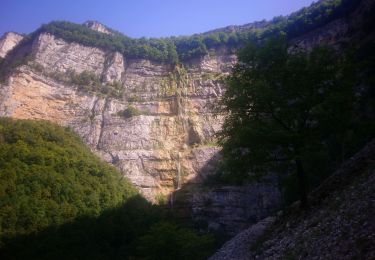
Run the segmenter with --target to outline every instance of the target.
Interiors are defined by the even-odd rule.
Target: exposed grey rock
[[[106,54],[103,50],[93,47],[84,46],[74,42],[70,43],[66,42],[66,41],[48,33],[43,33],[33,42],[33,51],[35,55],[34,61],[42,66],[47,70],[53,71],[64,72],[68,70],[72,70],[78,73],[85,71],[90,71],[100,76],[103,71],[106,58]]]
[[[0,57],[3,58],[5,57],[7,53],[13,49],[23,38],[23,36],[13,32],[6,32],[0,39]]]
[[[121,53],[115,52],[116,53],[111,53],[107,55],[106,60],[102,74],[102,78],[104,82],[122,82],[122,78],[124,74],[125,67],[125,63],[123,55]]]
[[[257,224],[239,234],[229,241],[216,253],[209,259],[343,259],[375,259],[375,249],[373,245],[375,237],[375,222],[374,218],[375,210],[375,173],[374,169],[375,155],[375,139],[344,164],[311,195],[311,209],[301,212],[295,211],[296,205],[292,205],[290,209],[293,213],[278,216],[278,220],[272,225]],[[264,231],[268,225],[270,231],[260,240],[256,241]]]
[[[206,191],[199,192],[195,191],[191,196],[191,212],[193,220],[202,222],[206,222],[208,226],[219,225],[221,226],[225,234],[233,236],[242,230],[268,216],[281,206],[281,198],[279,189],[273,184],[264,184],[258,183],[241,186],[227,186]]]
[[[113,34],[107,27],[100,23],[99,22],[90,20],[85,22],[84,25],[91,29],[102,33],[109,34]]]
[[[375,213],[375,174],[374,170],[375,140],[361,151],[351,160],[346,163],[316,191],[315,196],[321,195],[322,202],[316,204],[306,213],[293,218],[289,218],[288,225],[280,224],[275,231],[271,233],[266,242],[256,251],[248,252],[249,256],[261,259],[293,257],[308,259],[373,259],[375,255],[373,244],[375,231],[375,222],[373,217]],[[330,188],[330,193],[327,194],[325,186]]]
[[[243,231],[238,234],[233,238],[224,244],[214,255],[209,258],[209,260],[247,260],[254,259],[249,256],[248,253],[250,249],[256,242],[258,238],[262,236],[267,229],[275,222],[276,218],[272,217],[268,217],[264,219],[253,225],[249,228]]]

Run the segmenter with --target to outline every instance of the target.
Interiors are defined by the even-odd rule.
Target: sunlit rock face
[[[49,120],[74,129],[94,151],[106,161],[113,164],[141,190],[145,197],[153,201],[158,196],[165,196],[188,181],[200,182],[204,177],[195,178],[205,165],[219,150],[215,144],[214,134],[221,128],[222,118],[213,116],[212,109],[223,90],[222,77],[230,72],[231,68],[236,61],[236,57],[227,51],[225,47],[211,50],[210,55],[197,59],[188,61],[178,66],[141,59],[128,59],[119,53],[104,51],[100,49],[81,45],[73,42],[69,43],[51,34],[41,33],[28,48],[32,58],[24,65],[13,71],[7,81],[1,85],[0,115],[18,118],[41,119]],[[73,71],[76,73],[89,72],[97,76],[105,84],[120,83],[124,94],[116,99],[102,94],[80,91],[75,85],[60,80],[61,77]],[[135,116],[127,118],[119,114],[130,106],[140,112]]]
[[[89,20],[84,23],[85,26],[95,31],[96,31],[107,34],[113,34],[107,27],[100,23],[96,21],[93,21]]]
[[[3,58],[5,57],[7,53],[15,47],[23,38],[23,36],[13,32],[7,32],[9,33],[5,33],[0,39],[0,57]]]

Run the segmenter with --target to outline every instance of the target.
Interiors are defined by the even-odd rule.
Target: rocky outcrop
[[[275,222],[276,218],[274,217],[268,217],[264,219],[253,225],[249,228],[243,231],[238,234],[233,238],[224,244],[214,255],[209,258],[209,260],[248,260],[253,259],[247,256],[250,250],[251,246],[255,244],[256,242],[273,223]]]
[[[114,33],[107,28],[107,27],[100,23],[96,21],[93,21],[89,20],[84,23],[84,25],[91,29],[102,33],[108,34],[112,34]]]
[[[358,6],[353,12],[343,15],[343,17],[333,20],[333,21],[307,33],[293,39],[290,42],[291,49],[295,48],[300,49],[307,50],[320,45],[325,46],[327,45],[338,48],[345,46],[357,46],[369,41],[375,37],[373,28],[374,19],[372,16],[375,9],[375,2],[372,0],[361,0]]]
[[[7,32],[9,33],[5,33],[0,39],[0,57],[3,58],[5,57],[7,53],[13,49],[23,38],[23,36],[13,32]]]
[[[263,184],[258,183],[256,184],[251,184],[240,187],[236,186],[226,186],[214,189],[204,192],[195,192],[190,196],[191,212],[193,220],[201,223],[205,223],[210,231],[221,233],[232,236],[273,213],[281,204],[281,197],[280,192],[276,185],[271,183]]]
[[[70,43],[67,42],[50,34],[42,33],[36,39],[33,43],[32,50],[34,57],[33,61],[43,67],[45,70],[53,72],[60,72],[64,73],[68,70],[73,70],[78,73],[85,71],[90,71],[100,76],[104,69],[104,64],[109,61],[106,60],[106,53],[100,49],[97,48],[84,46],[74,42]]]

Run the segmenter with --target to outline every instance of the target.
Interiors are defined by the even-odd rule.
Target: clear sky
[[[82,23],[87,20],[96,20],[131,37],[158,37],[188,35],[231,25],[239,25],[264,19],[270,19],[275,16],[288,14],[312,3],[312,0],[0,0],[0,35],[7,31],[26,33],[32,32],[42,24],[55,20],[65,20],[78,23]]]

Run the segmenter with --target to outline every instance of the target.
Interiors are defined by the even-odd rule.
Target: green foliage
[[[204,259],[213,253],[215,242],[212,235],[198,235],[190,229],[180,227],[173,222],[156,206],[152,206],[138,195],[128,200],[125,204],[118,208],[106,211],[97,218],[86,217],[78,219],[72,223],[66,224],[58,228],[50,228],[35,235],[18,237],[7,241],[7,246],[0,251],[0,257],[15,259],[60,259]],[[176,257],[174,258],[163,258],[165,257]]]
[[[92,30],[85,26],[68,22],[58,21],[57,21],[41,26],[40,32],[48,32],[71,42],[77,42],[87,46],[92,46],[111,51],[117,51],[124,54],[126,57],[133,58],[147,58],[152,60],[161,61],[176,62],[177,56],[173,43],[171,41],[162,39],[147,39],[143,38],[139,39],[133,39],[125,36],[117,32],[112,32],[112,35],[105,34]]]
[[[225,45],[230,49],[235,50],[248,43],[261,41],[271,36],[280,35],[286,35],[290,39],[317,28],[339,17],[343,17],[358,5],[360,1],[344,0],[321,0],[286,17],[280,16],[275,18],[270,22],[262,21],[249,26],[243,26],[215,31],[202,34],[196,34],[191,36],[187,36],[164,38],[147,38],[133,39],[111,29],[111,35],[98,32],[90,29],[86,26],[63,21],[55,21],[44,25],[33,33],[26,35],[22,41],[7,55],[13,57],[20,50],[28,46],[40,33],[45,32],[53,34],[69,42],[76,42],[88,46],[96,47],[108,51],[117,51],[129,58],[144,58],[160,62],[165,62],[174,64],[189,59],[202,57],[207,54],[209,49]],[[8,61],[0,66],[1,78],[10,71],[7,67],[11,66]]]
[[[284,34],[290,39],[296,37],[320,27],[338,18],[346,15],[349,11],[354,9],[358,5],[360,1],[344,0],[323,0],[312,4],[308,7],[305,7],[295,12],[288,16],[279,16],[274,18],[271,22],[260,34],[261,39]]]
[[[174,42],[176,46],[176,50],[181,60],[184,60],[192,58],[199,57],[203,56],[208,53],[207,48],[207,47],[204,42],[204,38],[201,36],[193,36],[191,37],[180,37],[175,39]]]
[[[138,195],[134,187],[113,168],[99,160],[82,142],[79,137],[69,130],[44,121],[16,120],[1,118],[0,123],[0,259],[132,259],[136,258],[159,259],[158,255],[177,256],[182,259],[203,259],[212,253],[215,244],[212,236],[199,236],[194,231],[178,226],[165,209],[151,204]],[[154,248],[157,243],[160,248]],[[175,241],[172,245],[168,241]],[[178,248],[172,247],[178,244]]]
[[[164,259],[168,260],[179,259],[207,259],[212,252],[214,242],[213,237],[208,235],[200,236],[188,229],[184,228],[180,228],[174,224],[166,222],[159,222],[151,227],[149,232],[147,232],[144,236],[140,237],[137,249],[138,251],[138,255],[142,257],[142,259]]]
[[[84,71],[80,73],[77,73],[73,70],[68,70],[65,72],[54,71],[50,71],[46,70],[43,66],[37,63],[33,62],[28,65],[36,71],[44,75],[62,83],[76,86],[78,90],[87,93],[91,92],[114,98],[122,98],[124,93],[124,89],[121,83],[117,81],[105,83],[102,82],[99,76],[97,76],[94,72],[90,71]]]
[[[26,64],[30,61],[31,61],[31,55],[26,53],[24,54],[16,57],[11,60],[11,61],[7,63],[6,59],[0,60],[0,82],[5,82],[7,74],[8,73],[18,67]]]
[[[353,151],[347,148],[352,145],[353,141],[351,137],[355,132],[359,133],[357,119],[354,109],[358,101],[354,94],[354,88],[358,82],[353,55],[338,55],[331,49],[319,47],[314,49],[309,53],[296,52],[288,54],[286,42],[281,39],[270,39],[260,46],[250,45],[239,54],[239,63],[235,68],[232,75],[228,79],[228,88],[222,100],[223,110],[230,110],[220,134],[220,141],[223,146],[223,152],[225,160],[223,178],[240,182],[257,174],[261,175],[270,170],[276,170],[280,172],[288,172],[296,170],[299,189],[305,189],[304,177],[300,177],[307,171],[310,181],[314,185],[322,180],[337,164],[349,156]],[[370,138],[368,133],[360,136],[361,142]]]
[[[27,64],[31,59],[31,55],[30,54],[26,54],[21,57],[17,58],[13,60],[10,66],[10,69],[13,69],[21,65]]]
[[[167,205],[168,201],[168,196],[166,194],[160,193],[158,194],[157,194],[155,198],[158,205]]]
[[[145,100],[146,99],[140,96],[141,95],[131,94],[127,94],[126,97],[127,101],[130,102],[144,102]]]
[[[70,83],[74,85],[78,86],[78,90],[85,92],[91,92],[100,93],[104,95],[109,97],[120,98],[123,96],[123,92],[124,90],[122,85],[120,82],[102,83],[100,79],[94,72],[88,71],[84,71],[78,74],[73,71],[68,71],[68,76],[64,78]]]
[[[357,5],[356,1],[344,0],[324,0],[313,4],[309,7],[301,9],[287,17],[276,17],[270,23],[265,26],[244,28],[233,31],[218,31],[190,36],[186,36],[166,38],[159,39],[155,38],[145,39],[147,38],[133,39],[125,36],[118,32],[112,31],[112,35],[103,34],[92,30],[82,25],[67,22],[55,21],[43,26],[40,30],[54,34],[68,41],[78,42],[85,45],[98,47],[106,50],[122,52],[126,57],[135,58],[146,58],[158,61],[175,63],[179,61],[203,56],[208,53],[208,49],[223,45],[236,48],[245,44],[250,41],[257,41],[276,34],[286,33],[290,39],[319,27],[346,13]]]
[[[86,148],[78,137],[70,131],[46,122],[32,121],[16,121],[9,119],[0,119],[0,214],[1,239],[22,234],[28,234],[37,232],[49,226],[58,225],[69,222],[80,216],[98,216],[103,210],[117,206],[136,194],[135,189],[115,171],[115,169],[103,163]]]
[[[125,118],[129,118],[141,115],[146,115],[150,113],[146,111],[142,111],[132,106],[128,106],[125,110],[122,110],[117,113],[117,115],[122,117]]]

